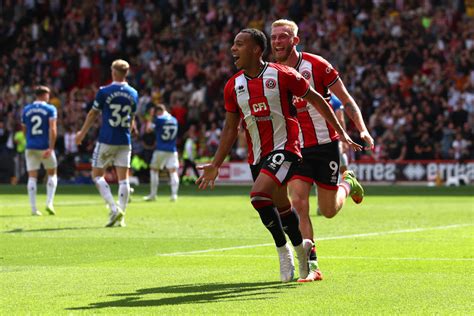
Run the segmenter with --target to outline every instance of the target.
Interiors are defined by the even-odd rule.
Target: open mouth
[[[234,63],[236,63],[240,58],[240,56],[236,55],[232,55],[233,59],[234,59]]]

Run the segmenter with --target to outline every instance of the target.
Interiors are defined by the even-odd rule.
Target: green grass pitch
[[[368,187],[364,204],[356,205],[349,199],[339,215],[330,220],[315,216],[315,197],[311,201],[320,265],[324,275],[324,281],[303,284],[279,282],[278,258],[270,236],[249,203],[248,187],[217,187],[214,191],[198,192],[195,186],[183,186],[177,203],[169,203],[167,186],[162,185],[156,202],[142,202],[140,198],[148,192],[147,185],[137,188],[127,212],[127,228],[104,228],[108,212],[94,186],[58,186],[56,198],[56,216],[31,217],[25,186],[0,186],[0,315],[35,314],[47,315],[68,314],[160,314],[167,315],[190,314],[418,314],[473,314],[474,262],[474,187],[449,188],[397,187]],[[38,205],[43,207],[45,199],[44,187],[39,187]]]

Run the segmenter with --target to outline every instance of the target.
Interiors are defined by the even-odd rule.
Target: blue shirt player
[[[129,71],[129,65],[127,61],[119,59],[112,63],[111,70],[113,82],[109,85],[99,89],[93,107],[89,112],[83,126],[76,136],[76,143],[80,145],[96,118],[101,114],[102,122],[97,143],[92,156],[92,177],[101,195],[109,206],[110,210],[109,220],[105,227],[112,227],[116,222],[121,226],[125,226],[124,216],[130,193],[129,172],[131,157],[131,131],[134,127],[134,115],[137,107],[138,99],[138,92],[125,81]],[[105,169],[111,165],[115,167],[119,183],[119,202],[116,204],[109,186],[104,177]]]
[[[37,209],[36,204],[37,181],[38,171],[42,164],[48,173],[46,211],[53,216],[55,212],[53,205],[53,201],[57,185],[57,177],[56,173],[57,167],[57,161],[54,150],[57,134],[57,113],[56,109],[53,105],[49,104],[50,90],[47,86],[38,86],[35,90],[36,98],[34,102],[25,106],[22,113],[22,123],[23,129],[26,134],[26,140],[27,144],[25,153],[28,176],[28,182],[27,187],[32,211],[32,215],[41,216],[41,212]]]
[[[159,182],[159,170],[166,168],[169,173],[171,190],[171,194],[170,201],[177,201],[177,194],[179,187],[179,178],[178,173],[179,163],[176,143],[178,131],[178,120],[166,111],[166,107],[162,104],[158,104],[156,107],[156,111],[153,115],[152,123],[148,122],[147,129],[150,133],[154,129],[156,138],[156,148],[153,154],[152,160],[150,164],[150,195],[144,197],[144,201],[154,201],[156,198]]]
[[[330,103],[333,108],[336,114],[339,111],[343,111],[344,109],[342,102],[339,99],[335,94],[332,94],[330,99]],[[344,128],[344,125],[343,126]]]
[[[344,107],[342,103],[338,97],[334,94],[332,94],[330,99],[330,103],[333,108],[333,109],[338,120],[343,128],[346,129],[346,126],[344,114]],[[339,170],[342,175],[347,169],[348,167],[348,156],[346,152],[344,143],[340,142],[339,144],[340,160],[340,166]]]

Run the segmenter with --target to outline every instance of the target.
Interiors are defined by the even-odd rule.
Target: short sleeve
[[[50,117],[48,118],[53,119],[57,119],[57,110],[55,106],[51,105],[50,108]]]
[[[310,87],[310,83],[299,73],[295,70],[289,67],[281,71],[282,75],[282,79],[283,78],[292,94],[298,97],[304,97],[307,93],[308,92]]]
[[[322,79],[324,86],[329,87],[333,85],[339,78],[339,74],[337,70],[325,59],[324,58],[320,58],[320,62],[318,74],[322,75]]]
[[[238,112],[238,105],[236,97],[234,85],[235,85],[235,81],[233,80],[229,80],[225,86],[224,91],[224,97],[225,107],[226,111],[235,113]]]
[[[92,107],[93,109],[101,111],[103,108],[103,102],[102,89],[99,89],[97,93]]]
[[[160,124],[160,121],[158,116],[155,116],[152,122],[152,128],[156,129]]]

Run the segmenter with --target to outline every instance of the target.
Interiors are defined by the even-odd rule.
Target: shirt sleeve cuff
[[[310,90],[311,86],[309,84],[308,87],[305,93],[301,96],[300,97],[300,98],[304,98],[306,96]]]

